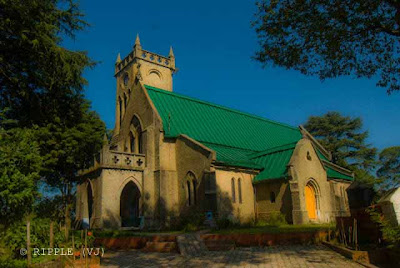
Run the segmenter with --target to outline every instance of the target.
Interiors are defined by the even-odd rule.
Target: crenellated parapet
[[[164,56],[142,49],[138,35],[135,42],[135,44],[133,47],[133,51],[129,53],[126,57],[121,60],[119,54],[115,66],[115,76],[117,76],[119,72],[123,70],[132,63],[136,63],[138,59],[164,67],[170,69],[173,73],[176,70],[175,65],[175,57],[171,48],[168,56]]]

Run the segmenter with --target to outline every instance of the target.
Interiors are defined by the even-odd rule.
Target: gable
[[[298,141],[302,137],[299,129],[294,127],[235,110],[191,98],[175,93],[162,90],[145,85],[148,93],[162,119],[164,132],[166,137],[176,137],[183,133],[198,141],[242,149],[253,151],[261,151],[281,145]]]
[[[186,135],[216,152],[216,162],[221,165],[241,167],[261,170],[254,182],[270,179],[287,178],[287,166],[297,143],[302,137],[301,129],[246,113],[164,90],[145,85],[148,94],[161,118],[165,137],[174,139],[180,135]],[[329,177],[334,178],[352,180],[353,178],[337,169],[325,165]],[[320,159],[328,162],[327,158],[317,149],[315,149]]]

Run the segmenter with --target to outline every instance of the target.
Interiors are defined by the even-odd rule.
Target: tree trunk
[[[71,220],[70,216],[71,204],[71,185],[72,184],[68,183],[67,188],[65,200],[65,235],[66,241],[68,241],[69,235],[69,231],[71,227]]]
[[[50,248],[53,248],[54,246],[54,223],[52,220],[50,223]]]
[[[30,219],[28,219],[27,224],[27,256],[28,266],[30,266],[32,261],[31,260],[31,250],[30,233]]]

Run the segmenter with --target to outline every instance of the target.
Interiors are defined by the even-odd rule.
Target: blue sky
[[[137,33],[139,33],[143,48],[163,55],[168,55],[169,47],[173,45],[178,72],[174,77],[174,91],[186,95],[237,109],[296,126],[305,122],[310,115],[321,115],[329,111],[338,111],[345,115],[363,118],[364,126],[371,133],[368,142],[381,149],[389,146],[400,145],[400,92],[388,96],[385,89],[376,87],[376,80],[344,78],[327,80],[323,82],[316,78],[304,76],[294,71],[270,67],[263,69],[260,63],[250,59],[257,49],[257,39],[251,25],[256,9],[253,1],[157,1],[153,0],[139,1],[99,1],[80,0],[81,8],[91,26],[78,34],[75,40],[66,42],[67,47],[87,51],[91,57],[100,63],[93,69],[84,72],[89,84],[86,89],[86,97],[91,100],[93,109],[97,111],[108,127],[113,129],[114,123],[116,82],[113,76],[115,60],[119,51],[122,57],[126,56],[131,50]]]

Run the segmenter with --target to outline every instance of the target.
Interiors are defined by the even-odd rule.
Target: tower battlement
[[[133,49],[128,55],[121,60],[120,54],[119,53],[115,65],[115,73],[114,75],[117,79],[117,87],[121,84],[120,81],[124,81],[125,87],[134,82],[140,81],[144,84],[157,87],[165,90],[172,91],[172,75],[176,72],[175,61],[175,57],[171,46],[169,55],[165,56],[142,49],[140,42],[139,36],[137,35]]]
[[[135,63],[136,58],[137,59],[141,59],[145,61],[159,65],[170,69],[175,72],[175,61],[174,57],[168,56],[164,56],[142,49],[138,50],[134,50],[130,53],[123,59],[120,62],[116,62],[115,71],[115,76],[117,76],[119,72],[120,72],[127,66],[132,63]]]

